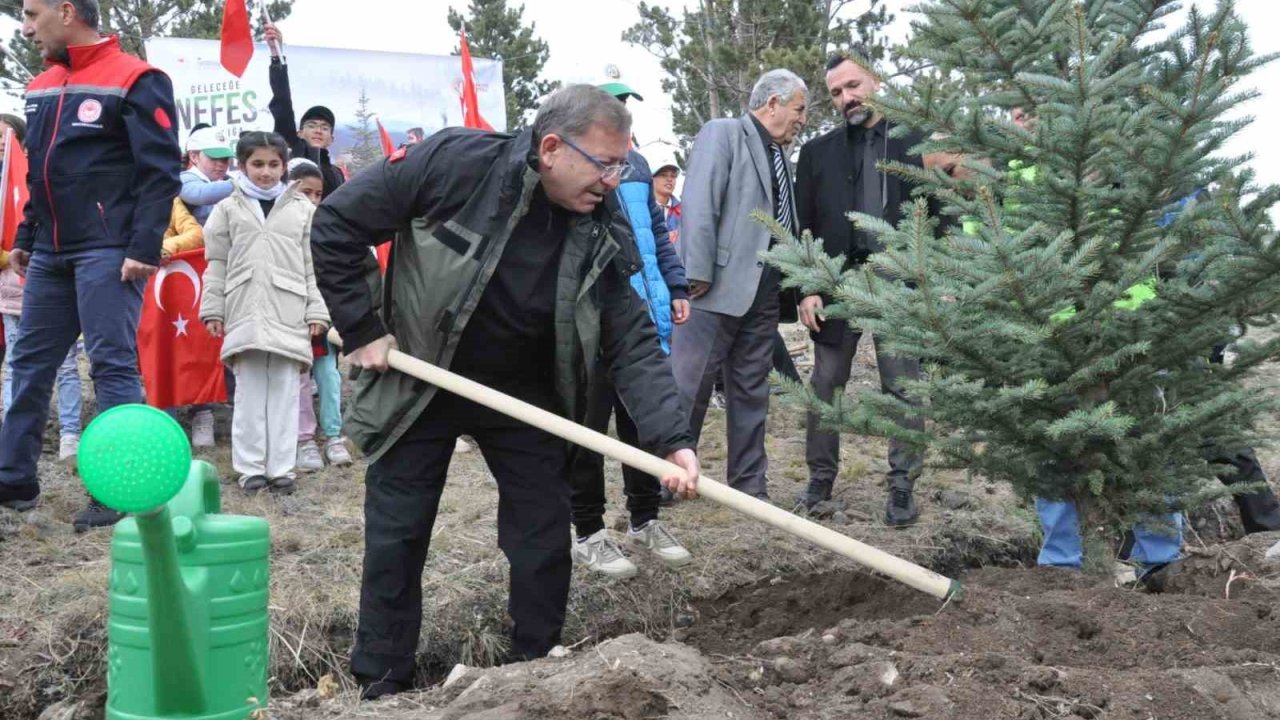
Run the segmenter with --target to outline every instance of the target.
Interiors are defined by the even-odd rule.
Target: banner
[[[310,106],[325,105],[335,113],[337,124],[331,155],[339,163],[355,141],[355,125],[362,95],[367,98],[366,112],[379,119],[397,145],[406,141],[409,130],[421,128],[426,136],[445,127],[463,126],[461,57],[296,46],[290,44],[285,51],[296,119]],[[146,41],[147,62],[165,71],[173,81],[177,109],[180,141],[184,143],[193,126],[203,122],[225,130],[232,145],[242,131],[274,129],[268,106],[271,98],[269,79],[270,50],[265,43],[256,43],[252,59],[242,79],[234,76],[220,64],[220,41],[171,38],[154,38]],[[473,61],[481,114],[499,131],[507,126],[502,81],[502,63],[477,57]],[[367,125],[377,138],[377,128],[371,116]]]
[[[162,409],[166,408],[227,401],[227,392],[220,355],[223,341],[210,335],[199,318],[199,309],[203,288],[203,275],[206,265],[203,248],[177,254],[164,263],[146,285],[138,332],[138,356],[148,404]]]

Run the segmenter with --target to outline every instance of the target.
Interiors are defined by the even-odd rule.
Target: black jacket
[[[450,128],[361,172],[320,205],[313,221],[311,237],[316,280],[349,351],[392,331],[403,351],[442,367],[449,368],[464,330],[501,258],[521,251],[510,232],[527,210],[532,191],[540,181],[529,130],[517,136]],[[663,354],[646,305],[629,284],[642,263],[626,214],[613,192],[591,214],[570,217],[557,280],[555,389],[564,415],[581,422],[585,398],[597,376],[595,359],[602,356],[639,431],[642,447],[660,455],[695,445],[680,407],[669,360]],[[347,430],[372,459],[394,444],[431,401],[435,389],[399,373],[360,373],[346,416]],[[375,301],[376,285],[364,270],[371,245],[396,235],[380,304]]]
[[[289,145],[292,158],[304,158],[314,163],[320,168],[323,178],[323,195],[328,196],[344,183],[345,179],[341,169],[331,163],[329,151],[312,147],[298,135],[299,126],[297,122],[292,99],[287,66],[277,57],[273,57],[270,66],[269,75],[272,92],[269,108],[274,120],[274,132],[282,136]],[[332,128],[336,136],[337,127]]]
[[[863,263],[869,255],[882,249],[879,243],[856,230],[847,215],[854,210],[856,189],[854,182],[855,174],[847,126],[842,122],[838,127],[802,146],[796,170],[796,205],[800,230],[810,230],[814,237],[822,240],[827,254],[833,257],[845,255],[847,268]],[[901,205],[911,200],[911,185],[895,175],[888,175],[886,185],[887,200],[883,220],[896,226],[901,218]],[[923,166],[921,156],[910,154],[909,149],[921,141],[921,136],[914,133],[902,138],[888,137],[886,132],[887,149],[885,159],[918,166]],[[841,342],[847,323],[842,320],[829,320],[822,323],[822,331],[812,335],[815,341],[833,344]],[[937,216],[937,203],[931,200],[931,210]],[[880,182],[882,177],[878,173],[873,181]]]

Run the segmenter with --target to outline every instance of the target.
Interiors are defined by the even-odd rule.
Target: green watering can
[[[90,494],[106,506],[133,515],[117,524],[112,537],[108,637],[107,720],[178,718],[186,720],[241,720],[267,705],[269,528],[263,518],[221,514],[219,481],[214,467],[202,461],[193,461],[185,432],[171,416],[145,405],[123,405],[104,412],[85,429],[79,449],[80,474]]]

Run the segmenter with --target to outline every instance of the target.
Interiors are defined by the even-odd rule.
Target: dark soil
[[[964,600],[943,606],[904,587],[857,573],[799,577],[737,589],[699,608],[700,620],[681,637],[713,658],[722,681],[738,688],[752,705],[779,718],[925,718],[1046,720],[1050,718],[1127,718],[1184,720],[1280,718],[1280,563],[1264,565],[1259,551],[1280,539],[1274,534],[1217,548],[1211,557],[1192,557],[1168,580],[1169,592],[1158,594],[1116,586],[1113,580],[1057,569],[984,569],[966,575]],[[1225,597],[1224,587],[1233,570],[1237,574],[1230,600]]]

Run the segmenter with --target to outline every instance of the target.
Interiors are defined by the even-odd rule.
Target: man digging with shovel
[[[411,686],[422,619],[421,576],[454,442],[461,433],[475,438],[499,485],[499,543],[511,564],[509,609],[513,622],[513,658],[540,658],[560,641],[571,573],[568,444],[545,432],[398,372],[387,372],[390,351],[395,348],[578,422],[602,356],[639,431],[640,446],[676,464],[660,481],[674,492],[692,497],[700,470],[670,368],[644,303],[628,284],[642,263],[626,217],[614,191],[625,176],[631,119],[626,107],[598,88],[578,84],[556,92],[542,105],[532,129],[513,136],[451,127],[363,172],[326,199],[315,215],[311,238],[317,279],[352,364],[359,368],[346,420],[348,431],[367,455],[365,551],[359,622],[351,665],[367,699],[398,692]],[[368,247],[397,232],[379,310],[361,268]]]

